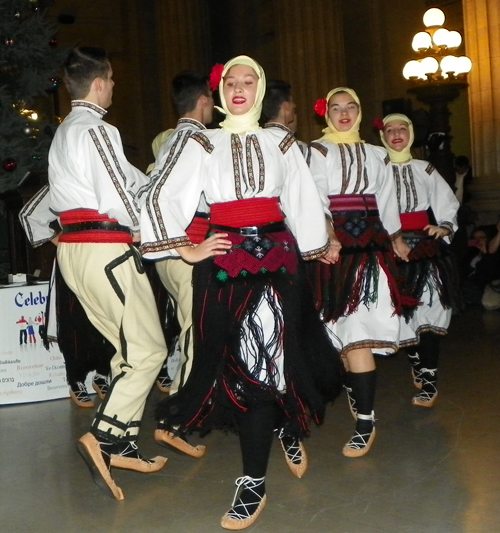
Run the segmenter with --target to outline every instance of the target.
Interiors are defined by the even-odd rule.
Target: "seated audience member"
[[[488,245],[488,252],[496,258],[496,263],[494,263],[493,268],[496,264],[496,275],[494,280],[487,284],[484,290],[481,302],[483,306],[486,310],[493,310],[500,309],[500,250],[499,252],[500,244],[500,217],[496,227],[497,231],[495,236],[490,241]],[[492,270],[492,275],[495,271],[494,267]]]
[[[487,285],[493,281],[500,278],[500,255],[499,250],[500,238],[498,230],[494,236],[491,226],[479,226],[472,233],[467,254],[462,266],[462,290],[465,303],[469,305],[476,305],[481,303],[484,291]]]

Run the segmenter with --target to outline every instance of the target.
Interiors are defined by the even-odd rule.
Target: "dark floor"
[[[303,479],[297,479],[289,472],[277,440],[273,449],[267,480],[269,504],[250,532],[373,533],[483,533],[500,531],[500,312],[469,310],[453,320],[449,335],[443,342],[438,403],[430,410],[412,406],[410,402],[413,392],[407,361],[401,355],[379,362],[379,385],[376,406],[378,437],[371,452],[363,458],[347,459],[340,451],[354,429],[345,397],[341,397],[329,410],[325,426],[314,429],[307,444],[311,466]],[[204,439],[208,449],[207,456],[198,460],[166,451],[154,442],[151,410],[161,393],[155,390],[151,395],[140,441],[143,453],[153,456],[165,452],[170,461],[160,473],[148,475],[114,470],[114,477],[124,491],[125,501],[119,502],[106,497],[93,483],[86,466],[76,451],[75,442],[88,429],[93,412],[75,407],[69,399],[0,408],[0,531],[4,533],[119,533],[177,532],[198,533],[220,532],[219,520],[232,500],[234,479],[240,475],[239,447],[235,436],[215,433]]]

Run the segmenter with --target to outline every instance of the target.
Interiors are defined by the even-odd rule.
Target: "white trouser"
[[[124,437],[134,437],[138,432],[147,397],[165,359],[167,351],[152,291],[147,276],[143,273],[140,255],[136,249],[126,244],[116,243],[59,243],[57,253],[60,270],[67,284],[78,298],[92,323],[115,347],[116,353],[111,361],[112,380],[109,392],[99,409],[92,426],[93,430],[102,437],[109,435],[111,440]]]

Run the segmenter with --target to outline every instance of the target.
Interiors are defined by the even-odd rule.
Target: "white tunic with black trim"
[[[153,177],[152,184],[146,195],[141,195],[143,202],[141,212],[142,252],[146,258],[160,259],[177,253],[175,248],[191,244],[185,232],[197,208],[198,200],[203,192],[209,205],[245,199],[278,197],[288,226],[297,240],[299,249],[306,260],[323,256],[329,246],[322,203],[306,162],[291,132],[275,128],[268,128],[244,135],[231,134],[223,130],[209,130],[178,137],[159,173]],[[282,322],[272,309],[281,305],[273,291],[274,306],[270,306],[264,294],[257,308],[265,344],[275,336],[274,324]],[[248,329],[247,342],[241,349],[241,356],[250,370],[255,366],[255,354],[259,352],[252,345],[252,336],[249,326],[244,322],[243,327]],[[285,378],[283,372],[283,346],[279,343],[273,356],[277,374],[276,383],[279,390],[285,389]],[[270,373],[266,366],[257,378],[266,383]]]
[[[149,178],[128,162],[124,154],[120,135],[117,128],[101,120],[106,112],[103,108],[89,102],[76,100],[72,104],[72,110],[58,127],[49,154],[50,209],[57,214],[65,211],[82,208],[95,210],[116,220],[122,225],[130,227],[134,231],[139,231],[139,218],[136,197],[139,188],[148,183]]]
[[[438,226],[446,227],[451,231],[451,238],[457,229],[457,212],[460,205],[451,188],[433,166],[426,161],[418,160],[412,160],[407,164],[392,164],[391,168],[396,189],[398,206],[401,213],[408,213],[432,209]],[[446,334],[451,318],[452,310],[444,308],[436,292],[431,296],[430,290],[426,287],[421,299],[421,305],[418,306],[408,324],[401,316],[401,343],[405,345],[415,339],[415,333],[430,331],[440,334]],[[449,242],[449,237],[444,238]]]
[[[50,190],[48,185],[45,185],[24,205],[19,214],[19,219],[28,240],[33,247],[38,247],[55,237],[56,231],[48,225],[57,220],[57,216],[50,210]]]
[[[178,254],[174,248],[191,244],[185,232],[196,211],[202,191],[209,205],[242,199],[279,197],[282,210],[287,218],[287,223],[297,240],[300,251],[306,259],[324,255],[327,238],[322,204],[306,163],[292,133],[275,128],[268,128],[243,136],[228,133],[222,130],[210,130],[178,136],[161,168],[156,168],[147,194],[141,194],[142,211],[141,215],[142,251],[147,259],[158,259]]]
[[[154,166],[149,175],[152,181],[161,178],[178,152],[185,143],[184,141],[191,135],[198,132],[206,132],[207,128],[197,120],[189,118],[180,118],[176,127],[168,138],[160,147],[157,154]],[[209,207],[206,201],[202,192],[196,212],[209,213]],[[148,194],[151,187],[149,183],[138,192],[138,200],[139,204],[143,204],[142,194]],[[186,180],[190,177],[186,175]]]
[[[398,236],[401,227],[395,193],[394,183],[391,176],[388,155],[383,148],[364,143],[337,144],[322,140],[311,143],[310,166],[312,174],[322,198],[326,198],[330,195],[359,194],[373,194],[376,198],[381,221],[391,237]],[[378,299],[368,307],[361,303],[354,314],[341,317],[336,321],[327,324],[336,348],[345,352],[358,348],[371,348],[374,353],[391,353],[398,350],[399,336],[399,317],[394,313],[387,278],[383,270],[379,267]]]

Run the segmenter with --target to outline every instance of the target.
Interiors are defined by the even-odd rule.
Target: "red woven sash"
[[[206,238],[209,228],[210,223],[208,218],[195,216],[190,224],[186,230],[186,233],[190,240],[194,244],[200,244]]]
[[[229,278],[243,277],[245,280],[248,275],[267,275],[278,272],[296,273],[298,262],[298,257],[295,240],[288,229],[275,232],[270,231],[266,234],[249,236],[241,235],[237,232],[228,231],[228,238],[233,244],[231,253],[214,257],[214,264],[217,270],[216,278],[223,283]],[[261,227],[284,220],[277,198],[254,198],[223,203],[213,204],[210,212],[211,224],[230,228]]]
[[[377,202],[375,196],[371,194],[368,195],[352,194],[346,195],[329,195],[330,205],[330,211],[335,212],[364,211],[374,211],[378,210]]]
[[[403,232],[408,231],[420,230],[430,224],[427,211],[418,211],[414,212],[404,213],[400,214],[400,218]]]
[[[276,222],[282,222],[284,218],[279,205],[278,198],[253,198],[242,200],[213,204],[210,209],[211,224],[238,228],[252,226],[261,226]]]
[[[132,235],[128,232],[120,231],[99,230],[88,230],[72,233],[62,233],[59,238],[59,242],[64,243],[119,243],[132,244]],[[111,219],[106,215],[100,214],[98,211],[89,209],[76,209],[61,213],[60,218],[60,222],[62,227],[85,222],[112,222],[119,223],[115,219]]]

